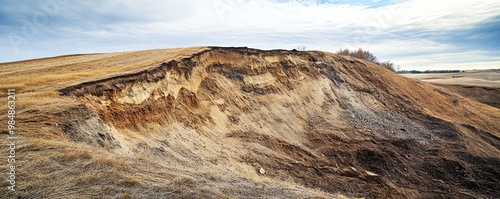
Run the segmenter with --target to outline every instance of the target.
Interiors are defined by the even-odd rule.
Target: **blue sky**
[[[130,0],[86,1],[40,0],[12,1],[2,0],[0,11],[0,62],[4,62],[61,55],[196,46],[245,46],[263,49],[292,49],[298,46],[306,46],[308,50],[321,50],[334,52],[342,48],[356,49],[361,48],[369,50],[381,60],[390,60],[405,70],[451,69],[471,69],[500,68],[500,1],[474,0],[441,1],[431,0],[360,0],[356,1],[340,0],[186,0],[182,1],[166,0],[152,0],[134,1]]]

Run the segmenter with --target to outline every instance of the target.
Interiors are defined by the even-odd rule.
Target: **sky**
[[[5,62],[62,55],[128,51],[150,49],[198,46],[243,46],[261,49],[293,49],[303,45],[308,50],[319,50],[333,52],[347,48],[352,50],[360,48],[368,50],[381,61],[391,60],[400,70],[487,69],[500,69],[500,0],[457,0],[453,1],[423,0],[210,0],[105,0],[68,1],[58,0],[28,0],[24,1],[0,0],[0,62]]]

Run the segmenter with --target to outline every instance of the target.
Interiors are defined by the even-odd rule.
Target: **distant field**
[[[424,81],[450,90],[463,96],[500,109],[500,71],[482,71],[480,72],[444,73],[422,74],[403,74],[403,76]]]
[[[478,72],[472,72],[450,73],[442,73],[420,74],[401,74],[407,77],[424,81],[432,83],[441,84],[469,85],[476,85],[491,86],[500,87],[500,71],[482,71]]]

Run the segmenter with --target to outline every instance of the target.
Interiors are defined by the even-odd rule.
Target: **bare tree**
[[[351,51],[348,49],[343,49],[345,50],[339,49],[341,50],[337,51],[337,54],[341,55],[345,55],[350,56],[368,61],[386,68],[392,71],[396,72],[395,67],[394,69],[394,64],[389,61],[379,62],[377,59],[377,57],[368,51],[366,49],[366,51],[360,48],[359,49],[355,51]]]
[[[298,46],[297,49],[299,51],[305,51],[307,47],[303,45],[302,46]]]
[[[395,67],[394,69],[394,64],[389,61],[384,61],[383,63],[382,61],[379,65],[394,72],[396,72]]]

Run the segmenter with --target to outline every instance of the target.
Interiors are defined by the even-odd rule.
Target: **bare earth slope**
[[[195,48],[68,56],[0,64],[1,89],[17,88],[16,128],[19,138],[17,149],[17,189],[16,193],[1,189],[0,196],[41,197],[96,197],[135,198],[146,197],[201,198],[249,198],[256,197],[298,198],[317,197],[321,198],[350,197],[385,198],[493,198],[500,195],[500,110],[468,99],[438,87],[394,74],[378,66],[359,60],[316,51],[301,52],[280,50],[266,51],[244,48],[199,47]],[[2,94],[0,103],[7,104],[6,95]],[[7,109],[2,105],[0,111],[6,113]],[[2,163],[2,170],[8,170]]]

